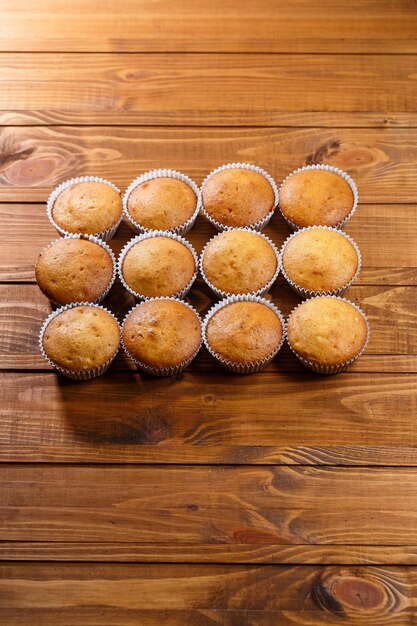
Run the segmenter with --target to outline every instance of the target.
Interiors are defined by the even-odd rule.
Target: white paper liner
[[[60,227],[55,221],[53,217],[53,207],[56,200],[62,191],[68,187],[77,183],[88,182],[97,182],[109,185],[111,187],[121,194],[121,190],[111,182],[103,178],[92,176],[83,176],[70,179],[62,183],[55,188],[50,195],[47,202],[47,215],[50,222],[55,229],[63,236],[74,234]],[[123,209],[116,223],[109,228],[103,231],[96,233],[92,234],[106,242],[110,241],[115,234],[123,218]]]
[[[277,278],[280,272],[280,257],[279,252],[274,244],[267,236],[260,232],[247,228],[231,228],[226,230],[227,232],[238,231],[247,232],[263,238],[272,248],[276,257],[277,263],[276,271],[268,283],[263,287],[257,290],[248,293],[254,296],[261,296],[268,292]],[[242,294],[234,294],[220,290],[211,283],[204,272],[203,263],[204,255],[209,244],[222,233],[218,233],[211,238],[206,244],[201,253],[199,261],[199,267],[203,280],[216,295],[221,298],[225,298],[231,295],[244,295]]]
[[[202,336],[200,342],[200,343],[197,349],[191,357],[179,364],[174,366],[157,368],[149,365],[137,359],[131,355],[124,343],[123,338],[123,329],[127,319],[134,310],[144,304],[144,302],[140,302],[133,307],[126,315],[121,325],[121,346],[127,355],[135,364],[139,368],[147,373],[157,377],[168,377],[178,374],[191,364],[197,355],[202,345]],[[189,308],[196,315],[201,327],[202,322],[199,314],[194,307],[188,303],[173,297],[159,297],[155,298],[149,299],[146,302],[154,301],[169,300],[180,302]]]
[[[285,319],[280,310],[270,301],[260,297],[249,294],[238,295],[230,296],[215,304],[207,313],[203,323],[203,342],[210,354],[226,369],[235,373],[244,374],[256,373],[264,369],[275,357],[281,348],[286,338],[286,324]],[[281,322],[282,330],[282,335],[281,340],[277,348],[267,357],[252,363],[236,363],[225,359],[211,348],[208,342],[206,333],[208,322],[214,314],[222,308],[234,302],[256,302],[265,305],[275,313]]]
[[[351,286],[356,280],[360,272],[361,266],[361,253],[355,241],[343,231],[337,229],[333,227],[323,226],[313,226],[300,229],[296,231],[285,240],[281,248],[280,255],[280,263],[282,274],[286,281],[296,293],[305,299],[318,296],[324,296],[339,295]],[[295,237],[300,233],[316,229],[329,230],[337,233],[349,241],[354,248],[357,255],[358,263],[357,270],[351,279],[341,287],[336,289],[321,292],[306,289],[296,284],[293,280],[289,278],[285,270],[283,261],[283,257],[286,245]]]
[[[102,302],[109,292],[115,281],[117,268],[117,262],[114,254],[110,247],[102,240],[93,235],[69,234],[62,237],[58,238],[51,242],[41,251],[39,256],[55,244],[65,239],[82,239],[90,241],[99,245],[109,254],[112,262],[112,276],[106,288],[99,297],[89,302],[97,304]],[[64,305],[50,298],[43,291],[38,283],[39,288],[45,296],[49,298],[50,302],[54,305],[60,307]]]
[[[230,163],[221,166],[213,170],[207,175],[202,184],[200,189],[201,193],[201,210],[204,215],[217,231],[231,230],[236,227],[225,225],[215,220],[205,209],[203,201],[203,192],[204,186],[210,177],[219,172],[228,169],[233,169],[237,168],[246,169],[259,173],[267,180],[273,189],[274,197],[274,205],[270,212],[265,217],[253,224],[247,225],[247,228],[258,231],[262,230],[268,223],[272,217],[278,205],[279,192],[276,183],[269,173],[262,169],[254,165],[246,163]]]
[[[67,310],[81,306],[85,306],[98,308],[110,314],[117,324],[119,329],[120,337],[121,339],[121,332],[119,323],[117,319],[111,311],[101,305],[89,302],[79,302],[65,305],[51,313],[46,319],[43,324],[39,334],[39,350],[46,362],[66,377],[77,380],[89,380],[103,374],[109,367],[118,353],[120,345],[113,356],[103,364],[97,367],[84,370],[70,370],[62,367],[49,358],[45,352],[43,346],[43,338],[47,327],[52,320],[61,313]]]
[[[331,296],[316,296],[319,297],[330,297],[347,303],[353,306],[361,315],[365,321],[367,329],[367,335],[364,345],[358,354],[346,361],[339,363],[340,364],[324,365],[320,364],[314,361],[310,361],[298,354],[291,344],[287,335],[287,342],[291,350],[304,366],[316,373],[326,375],[336,374],[342,372],[359,358],[365,350],[369,342],[371,330],[367,317],[359,306],[352,302],[344,298],[333,295]],[[287,322],[287,328],[293,314],[305,301],[298,304],[289,314]]]
[[[184,238],[176,234],[169,231],[149,231],[131,239],[124,247],[120,253],[117,264],[117,270],[120,280],[125,288],[138,300],[146,300],[155,299],[155,296],[146,296],[134,291],[126,282],[123,275],[122,268],[124,259],[128,251],[136,244],[146,239],[158,237],[165,237],[170,238],[183,244],[191,253],[193,257],[195,266],[195,271],[189,283],[180,291],[167,297],[178,299],[183,299],[190,290],[198,274],[198,257],[192,245]]]
[[[326,164],[314,164],[299,168],[288,174],[281,184],[279,192],[281,190],[285,182],[293,175],[299,172],[307,170],[317,170],[317,169],[329,171],[337,174],[343,178],[349,185],[352,191],[354,200],[352,208],[350,212],[342,221],[332,227],[337,229],[342,228],[351,218],[356,211],[359,199],[358,189],[354,181],[347,173],[340,169]],[[278,207],[282,216],[292,229],[296,231],[303,227],[297,225],[287,218],[278,205]]]
[[[201,207],[201,198],[200,191],[196,183],[188,176],[178,171],[170,169],[156,169],[147,172],[139,176],[131,182],[123,196],[123,210],[124,214],[137,233],[146,233],[155,229],[146,228],[139,223],[130,215],[128,207],[128,200],[130,195],[135,188],[141,184],[149,180],[162,177],[168,177],[177,179],[187,184],[193,190],[196,195],[197,200],[194,212],[190,218],[182,224],[166,231],[182,235],[186,234],[193,226]]]

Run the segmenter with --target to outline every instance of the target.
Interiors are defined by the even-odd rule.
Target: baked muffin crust
[[[256,233],[239,230],[222,232],[209,242],[202,258],[202,267],[207,278],[217,289],[229,294],[244,294],[258,291],[267,285],[273,277],[277,268],[277,259],[273,248],[264,238]]]
[[[284,182],[280,189],[279,200],[280,209],[286,218],[298,227],[304,227],[317,225],[336,226],[348,216],[352,209],[354,202],[353,192],[348,183],[339,175],[331,171],[319,169],[307,169],[293,174]]]
[[[305,359],[323,365],[334,365],[341,364],[355,357],[364,347],[367,337],[367,325],[363,316],[351,303],[335,298],[322,296],[305,301],[293,312],[288,321],[287,330],[288,342],[295,352]]]
[[[134,188],[128,198],[127,205],[130,217],[145,229],[160,230],[171,230],[182,225],[191,218],[195,211],[197,204],[197,196],[191,187],[184,181],[170,177],[158,177],[144,182]]]
[[[270,356],[278,347],[282,338],[283,330],[281,322],[277,315],[266,305],[256,302],[232,302],[219,309],[208,321],[206,329],[206,340],[211,349],[224,360],[237,364],[254,363]]]
[[[169,296],[176,295],[188,285],[196,271],[196,263],[190,250],[180,241],[164,236],[157,236],[143,239],[132,246],[127,252],[122,263],[122,274],[127,285],[140,296],[150,297]]]
[[[60,304],[66,304],[86,301],[91,302],[100,297],[107,288],[112,278],[113,272],[113,261],[108,252],[100,245],[88,240],[73,238],[59,240],[41,253],[36,263],[35,272],[36,281],[44,294],[52,300]]]
[[[267,179],[259,173],[245,168],[228,168],[213,174],[205,183],[202,190],[202,199],[205,210],[213,219],[223,225],[231,227],[240,227],[251,226],[266,217],[274,207],[274,191]]]
[[[116,354],[120,344],[120,333],[118,324],[109,313],[97,307],[83,305],[66,310],[60,313],[50,321],[43,335],[43,348],[47,356],[58,365],[69,370],[79,371],[94,368],[104,364]]]
[[[142,303],[131,312],[126,319],[122,330],[123,342],[129,354],[135,359],[151,367],[160,368],[177,366],[193,357],[201,344],[201,323],[196,314],[186,305],[179,300],[151,300]]]
[[[114,188],[107,184],[93,181],[86,181],[72,184],[63,190],[55,200],[52,210],[52,216],[57,225],[70,233],[79,234],[99,234],[115,225],[121,216],[123,207],[120,195]]]
[[[282,266],[289,279],[293,281],[296,285],[310,291],[319,292],[333,291],[343,288],[356,274],[359,261],[357,253],[351,242],[341,233],[321,228],[311,228],[311,229],[297,233],[287,242],[282,255]]]

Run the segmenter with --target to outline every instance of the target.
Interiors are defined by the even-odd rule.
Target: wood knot
[[[312,590],[312,600],[317,606],[325,611],[338,615],[349,615],[353,613],[362,613],[384,615],[393,611],[398,603],[395,592],[387,581],[383,580],[383,572],[375,571],[370,574],[359,571],[352,571],[346,568],[340,569],[331,568],[325,570],[314,582]]]

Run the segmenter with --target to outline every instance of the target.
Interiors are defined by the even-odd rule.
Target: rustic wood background
[[[170,626],[400,625],[417,623],[417,107],[417,2],[410,0],[176,0],[37,0],[32,5],[14,0],[2,0],[0,10],[0,360],[1,364],[0,483],[0,623],[5,626],[153,625]],[[360,245],[365,263],[360,278],[346,295],[364,308],[374,329],[368,351],[348,372],[336,377],[317,377],[303,370],[287,348],[265,372],[251,377],[234,376],[219,369],[204,351],[181,377],[158,380],[137,373],[121,355],[107,376],[82,384],[57,377],[37,354],[37,332],[51,306],[33,282],[36,254],[57,235],[45,218],[45,201],[53,186],[70,176],[92,174],[107,177],[123,188],[140,172],[154,167],[175,167],[201,181],[210,168],[235,159],[263,165],[279,183],[289,171],[306,163],[329,163],[346,169],[358,182],[361,203],[346,230]],[[278,280],[270,295],[287,314],[299,299]],[[106,302],[121,315],[133,300],[116,285]],[[213,231],[200,217],[189,238],[199,251]],[[190,297],[203,314],[213,299],[199,280]],[[265,231],[279,246],[289,231],[277,215]],[[116,252],[133,233],[125,223],[111,245]]]

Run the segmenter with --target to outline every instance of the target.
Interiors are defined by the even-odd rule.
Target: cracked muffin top
[[[56,224],[69,233],[78,234],[99,234],[115,225],[121,216],[123,207],[120,194],[111,186],[101,182],[87,181],[72,184],[64,189],[55,200],[52,210],[52,216]]]
[[[221,170],[209,177],[202,188],[202,202],[207,213],[220,224],[227,227],[243,227],[252,226],[264,218],[273,210],[275,201],[273,188],[267,179],[259,173],[249,169],[236,167]]]

